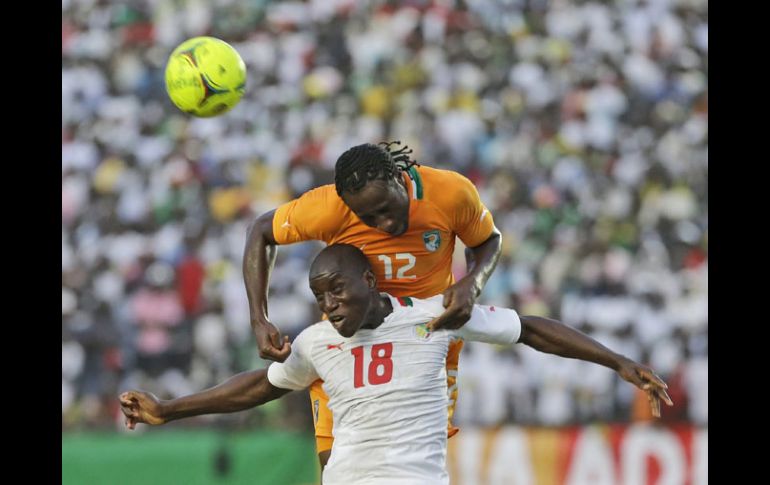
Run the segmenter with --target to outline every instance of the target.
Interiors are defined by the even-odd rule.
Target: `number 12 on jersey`
[[[410,253],[399,253],[395,254],[395,261],[406,261],[406,264],[403,265],[397,270],[396,277],[400,279],[416,279],[417,275],[406,275],[406,272],[412,269],[416,263],[416,257]],[[393,262],[390,256],[384,255],[378,255],[378,259],[383,263],[384,277],[387,280],[393,279]]]
[[[370,358],[368,369],[368,383],[371,385],[377,385],[389,382],[392,378],[393,366],[393,362],[391,358],[394,346],[390,343],[376,344],[371,347]],[[350,350],[354,358],[354,387],[359,388],[365,385],[363,372],[365,356],[364,346],[360,346]]]

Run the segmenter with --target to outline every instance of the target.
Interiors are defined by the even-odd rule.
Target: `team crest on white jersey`
[[[422,340],[428,340],[431,335],[430,330],[429,330],[426,322],[422,324],[416,325],[413,329],[414,335],[418,338]]]
[[[441,244],[441,236],[439,230],[431,230],[423,233],[423,239],[426,249],[431,252],[438,250]]]

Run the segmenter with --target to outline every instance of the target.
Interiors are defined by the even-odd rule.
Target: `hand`
[[[261,358],[279,362],[283,362],[291,354],[291,344],[287,335],[282,338],[280,332],[271,322],[266,320],[260,320],[253,327],[257,342],[257,347]]]
[[[446,309],[443,313],[428,323],[428,328],[432,331],[440,329],[457,329],[461,327],[470,319],[474,303],[479,293],[474,280],[470,278],[461,280],[444,291],[443,305]]]
[[[625,358],[621,362],[617,371],[623,379],[635,385],[646,393],[650,404],[653,416],[657,418],[661,417],[660,408],[660,400],[662,399],[667,405],[672,406],[673,402],[666,391],[668,387],[666,383],[650,368]]]
[[[121,394],[119,398],[121,409],[126,418],[125,424],[128,429],[133,430],[138,422],[153,425],[161,425],[167,421],[162,417],[163,413],[163,405],[154,394],[138,391],[129,391]]]

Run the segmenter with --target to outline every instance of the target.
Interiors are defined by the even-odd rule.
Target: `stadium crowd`
[[[664,419],[708,425],[708,14],[706,0],[545,1],[541,0],[305,1],[62,0],[62,426],[101,426],[118,421],[116,390],[135,386],[171,397],[207,387],[239,371],[261,365],[250,326],[241,266],[247,226],[257,215],[317,185],[331,182],[336,158],[351,145],[397,139],[409,144],[418,163],[460,171],[475,183],[503,235],[503,257],[478,301],[561,319],[636,360],[648,362],[668,381],[676,407],[664,410]],[[509,351],[468,343],[460,360],[458,422],[488,425],[507,423],[551,425],[647,419],[635,393],[607,369],[539,354],[521,347]],[[194,119],[173,108],[163,89],[166,56],[179,42],[196,35],[212,35],[232,43],[248,65],[247,95],[233,111],[214,119]],[[292,337],[319,317],[307,285],[308,261],[320,247],[311,243],[281,247],[271,281],[270,318]],[[308,419],[305,398],[296,400],[296,419]],[[284,416],[292,401],[259,412]],[[455,274],[462,275],[465,260],[457,249]]]

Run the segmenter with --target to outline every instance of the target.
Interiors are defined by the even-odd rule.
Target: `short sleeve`
[[[292,345],[292,351],[288,358],[282,363],[275,362],[269,366],[267,376],[271,384],[282,389],[301,390],[306,388],[319,378],[319,377],[311,360],[312,326],[302,332],[294,341]]]
[[[454,331],[454,335],[465,340],[482,342],[501,345],[510,345],[517,342],[521,334],[521,322],[516,310],[478,304],[473,307],[471,318],[463,327]]]
[[[341,220],[340,214],[346,212],[346,208],[337,195],[333,186],[327,185],[310,190],[301,196],[278,207],[275,212],[273,219],[273,234],[278,244],[288,244],[305,241],[316,240],[329,243],[339,231]]]
[[[489,238],[494,228],[494,222],[490,212],[481,201],[478,191],[471,181],[460,174],[455,174],[453,185],[454,189],[451,200],[446,201],[450,206],[450,218],[452,222],[454,231],[467,247],[475,247],[481,244]]]

